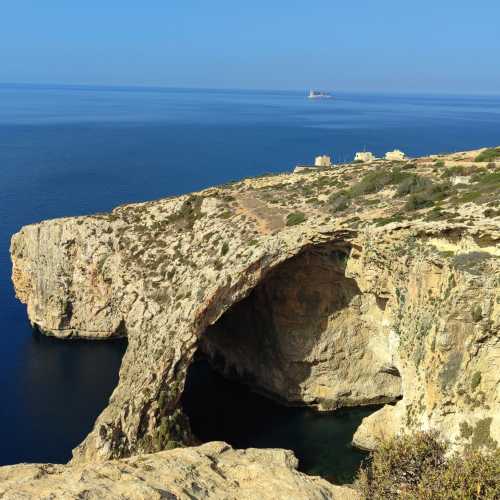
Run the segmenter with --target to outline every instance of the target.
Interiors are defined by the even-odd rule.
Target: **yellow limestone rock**
[[[278,175],[246,180],[174,198],[119,207],[107,214],[51,220],[24,227],[12,239],[13,280],[18,298],[26,304],[30,322],[45,333],[61,337],[107,338],[127,335],[129,344],[120,369],[119,383],[88,437],[74,452],[74,462],[103,461],[158,451],[194,440],[179,403],[187,371],[197,350],[210,357],[219,370],[238,374],[261,390],[288,404],[306,404],[321,410],[376,403],[397,403],[364,420],[355,440],[365,447],[373,447],[384,421],[387,435],[433,428],[457,447],[494,447],[500,443],[500,415],[499,266],[500,218],[495,203],[495,165],[469,171],[472,181],[445,196],[436,207],[408,208],[408,196],[395,196],[397,185],[387,183],[371,193],[361,181],[370,173],[396,169],[397,177],[417,175],[448,190],[432,158],[421,158],[404,167],[381,160],[376,165],[350,165],[299,175]],[[346,200],[346,186],[357,186],[352,197]]]
[[[90,500],[112,499],[129,500],[168,500],[201,499],[252,500],[258,498],[264,500],[357,500],[361,498],[355,491],[347,487],[335,486],[318,477],[313,477],[297,472],[297,460],[290,451],[269,449],[234,450],[227,444],[220,442],[212,442],[198,447],[177,449],[133,458],[96,464],[69,465],[39,464],[24,464],[0,468],[0,497],[6,500],[29,499],[37,500],[58,498],[67,500],[84,498]]]

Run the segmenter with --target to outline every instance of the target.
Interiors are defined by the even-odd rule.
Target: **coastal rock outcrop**
[[[26,304],[31,323],[45,333],[63,338],[128,336],[128,347],[122,363],[118,385],[87,439],[74,452],[73,463],[125,457],[196,442],[180,404],[187,370],[197,350],[209,357],[217,368],[288,404],[308,404],[321,410],[375,403],[392,403],[365,420],[355,437],[356,444],[372,449],[380,438],[418,429],[435,429],[458,447],[494,447],[500,442],[499,375],[500,348],[499,253],[498,166],[467,167],[470,184],[446,183],[434,160],[424,158],[403,164],[349,165],[317,172],[249,179],[175,198],[119,207],[107,214],[51,220],[25,227],[12,238],[13,280],[18,298]]]
[[[173,450],[116,461],[110,461],[98,464],[65,465],[43,464],[22,464],[0,468],[0,498],[5,499],[50,499],[54,498],[75,499],[115,499],[130,500],[149,499],[153,500],[200,499],[252,500],[256,498],[275,500],[326,500],[356,500],[361,497],[352,489],[333,485],[321,478],[308,476],[296,471],[297,460],[290,451],[272,449],[262,450],[253,449],[237,450],[222,442],[212,442],[201,446]]]
[[[297,255],[277,266],[265,276],[246,298],[235,304],[213,325],[209,326],[201,339],[200,349],[209,356],[215,366],[227,375],[246,380],[254,387],[288,404],[308,404],[322,410],[331,410],[343,406],[355,406],[396,400],[401,394],[401,380],[390,344],[390,334],[382,327],[383,311],[373,294],[363,294],[354,279],[346,277],[346,266],[352,249],[346,240],[307,247]]]

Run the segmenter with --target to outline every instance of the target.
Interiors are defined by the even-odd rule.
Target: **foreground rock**
[[[307,499],[322,500],[330,499],[347,500],[360,498],[356,492],[346,487],[335,486],[322,479],[297,472],[297,461],[291,452],[283,450],[234,450],[225,443],[214,442],[195,448],[185,448],[105,463],[68,466],[48,464],[24,464],[0,468],[0,499],[51,499],[55,498],[74,499],[138,499],[159,500],[192,499],[225,499],[243,500],[264,499],[303,500]]]
[[[250,179],[185,196],[120,207],[108,214],[52,220],[25,227],[12,238],[13,279],[18,297],[26,304],[30,321],[43,332],[63,338],[128,336],[128,347],[121,367],[119,384],[88,438],[74,452],[74,462],[104,460],[151,452],[194,441],[180,403],[187,370],[197,350],[210,358],[217,368],[288,404],[307,404],[322,410],[364,404],[394,402],[364,421],[354,440],[362,447],[373,448],[379,440],[406,431],[432,428],[459,447],[495,447],[500,441],[499,302],[500,210],[498,206],[500,164],[471,164],[474,152],[395,164],[349,165],[317,172]]]

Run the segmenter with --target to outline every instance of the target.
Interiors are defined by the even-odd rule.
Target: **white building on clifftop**
[[[385,154],[385,159],[391,161],[401,161],[406,159],[406,154],[400,150],[396,149]]]
[[[370,152],[365,152],[358,152],[355,154],[354,161],[357,162],[368,162],[375,161],[376,157]]]
[[[326,155],[322,155],[315,157],[314,165],[297,165],[294,170],[294,173],[297,173],[311,171],[316,171],[320,169],[329,168],[334,167],[330,156]]]
[[[326,155],[321,155],[316,157],[315,156],[315,161],[314,166],[319,167],[331,167],[332,165],[331,157]]]

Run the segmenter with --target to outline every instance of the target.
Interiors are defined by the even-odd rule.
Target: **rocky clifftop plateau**
[[[240,181],[178,197],[118,207],[110,213],[51,220],[24,227],[12,239],[13,280],[18,298],[26,304],[30,322],[44,333],[58,337],[104,339],[115,336],[129,337],[117,387],[88,437],[74,452],[73,464],[128,457],[197,442],[179,404],[188,368],[198,350],[208,356],[219,370],[241,378],[251,385],[288,405],[307,404],[322,410],[375,403],[389,403],[363,421],[354,438],[359,447],[374,449],[378,440],[409,431],[432,428],[457,447],[496,447],[500,441],[499,300],[500,274],[500,163],[475,161],[481,150],[405,161],[352,164],[307,173],[274,175]]]
[[[35,498],[39,500],[59,498],[97,500],[107,499],[154,500],[198,499],[253,500],[257,498],[265,500],[357,500],[361,497],[352,489],[333,485],[321,478],[307,476],[296,471],[297,461],[292,452],[284,450],[260,449],[234,450],[226,443],[212,442],[201,446],[172,450],[115,461],[109,461],[97,464],[82,464],[73,466],[46,464],[26,464],[10,466],[0,468],[0,499],[18,499]]]

